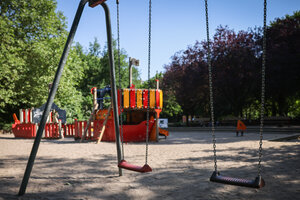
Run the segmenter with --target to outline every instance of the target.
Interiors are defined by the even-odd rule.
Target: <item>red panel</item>
[[[143,93],[143,104],[144,108],[147,108],[148,104],[148,90],[144,90]]]
[[[146,138],[147,121],[144,121],[137,125],[123,125],[123,132],[124,142],[145,142]],[[111,142],[115,141],[114,121],[113,122],[113,119],[107,121],[106,128],[102,138],[102,141],[109,141]],[[102,125],[104,120],[95,120],[94,123],[94,135],[92,139],[93,140],[97,140],[99,137],[102,127]],[[149,136],[154,124],[154,120],[150,120],[149,123]]]
[[[12,127],[12,131],[15,137],[18,138],[34,138],[36,135],[36,126],[37,125],[29,123],[31,124],[14,124]]]
[[[75,125],[71,125],[71,135],[74,136],[75,135],[74,131],[75,133]]]
[[[30,117],[31,109],[28,109],[27,115],[28,123],[31,123]]]
[[[55,127],[53,123],[51,124],[50,125],[50,138],[54,138],[55,136]]]
[[[87,121],[85,121],[83,122],[83,126],[82,137],[84,134],[84,132],[87,126]],[[84,139],[88,139],[88,135],[86,135]]]
[[[103,141],[115,141],[115,137],[114,126],[113,119],[109,119],[106,124],[106,128],[103,135],[102,140]],[[95,120],[94,123],[94,135],[92,139],[93,140],[98,140],[99,137],[102,129],[102,127],[104,120]]]
[[[81,120],[80,122],[79,120],[79,138],[83,137],[82,136],[82,125],[83,125]]]
[[[135,89],[131,89],[130,92],[130,108],[135,108],[136,102],[136,94]]]
[[[152,170],[150,166],[146,164],[143,167],[134,165],[128,163],[124,160],[122,160],[118,165],[118,167],[125,169],[126,169],[142,173],[149,172],[153,171]]]
[[[92,136],[91,132],[92,126],[91,122],[88,130],[88,136],[91,140]]]
[[[65,138],[67,136],[71,136],[71,126],[73,126],[69,124],[65,126],[66,130],[65,128],[66,132],[65,130],[65,136],[64,134]]]
[[[78,121],[79,120],[75,119],[74,126],[75,131],[74,138],[79,138],[79,126]]]
[[[49,124],[46,124],[45,127],[45,138],[48,138],[49,136]]]
[[[59,137],[59,130],[57,122],[56,124],[52,124],[54,125],[53,131],[54,133],[53,137],[58,139]]]
[[[158,90],[156,90],[156,108],[159,108],[160,106],[160,91]]]

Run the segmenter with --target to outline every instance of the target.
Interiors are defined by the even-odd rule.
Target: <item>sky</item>
[[[152,0],[152,10],[151,65],[150,76],[153,77],[158,72],[165,72],[164,66],[169,64],[173,55],[177,52],[187,49],[188,46],[194,45],[196,41],[202,41],[206,39],[205,13],[204,0]],[[148,30],[149,0],[120,0],[119,8],[120,10],[120,47],[126,51],[127,55],[140,60],[139,73],[143,81],[148,80]],[[214,35],[216,29],[219,25],[226,26],[237,31],[242,30],[246,30],[250,27],[263,26],[263,0],[208,0],[209,25],[210,37]],[[74,41],[80,43],[87,50],[91,41],[92,43],[96,37],[102,48],[105,46],[107,38],[105,24],[105,17],[103,8],[99,6],[90,9],[87,4],[84,10],[75,36]],[[268,0],[267,7],[267,24],[277,18],[282,18],[287,14],[292,15],[294,11],[300,10],[300,0]],[[69,32],[80,0],[57,0],[57,10],[61,11],[66,18]],[[107,0],[106,2],[110,10],[111,16],[112,30],[114,39],[117,39],[117,13],[116,0]]]

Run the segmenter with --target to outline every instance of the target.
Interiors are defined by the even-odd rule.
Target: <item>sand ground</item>
[[[0,135],[0,199],[246,199],[282,200],[291,199],[300,199],[300,141],[296,139],[290,141],[274,142],[268,140],[292,135],[297,133],[274,134],[270,133],[264,134],[263,148],[262,175],[266,182],[266,186],[261,189],[254,189],[209,182],[209,178],[214,169],[212,146],[210,132],[171,132],[167,140],[162,140],[158,143],[150,143],[148,161],[154,172],[144,174],[123,170],[123,176],[118,176],[116,144],[106,142],[99,144],[91,143],[78,143],[69,137],[62,140],[42,140],[31,175],[25,195],[21,197],[17,195],[27,162],[34,140],[22,139],[16,139],[10,134]],[[217,142],[218,169],[222,175],[251,179],[256,178],[258,160],[257,153],[259,145],[258,141],[259,135],[255,133],[248,133],[241,137],[236,137],[234,132],[216,132]],[[145,144],[141,143],[124,144],[125,154],[125,159],[132,164],[143,165],[145,158]]]

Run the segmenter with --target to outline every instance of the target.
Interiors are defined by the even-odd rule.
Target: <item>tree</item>
[[[228,115],[241,116],[244,109],[251,105],[256,98],[259,91],[257,87],[259,81],[257,78],[259,74],[258,56],[259,49],[257,43],[257,34],[253,31],[241,31],[237,33],[225,27],[220,27],[217,29],[212,42],[212,72],[215,112],[217,118]],[[196,44],[187,48],[187,50],[178,53],[173,56],[171,65],[166,66],[166,72],[164,76],[164,82],[168,92],[175,96],[177,101],[182,109],[184,115],[199,115],[205,117],[210,117],[208,74],[207,55],[207,42],[196,42]]]
[[[18,112],[18,109],[23,108],[38,107],[45,103],[48,95],[48,84],[52,82],[66,39],[67,34],[64,16],[60,12],[56,12],[56,3],[51,0],[43,0],[39,1],[29,0],[11,1],[5,0],[0,2],[0,42],[1,46],[0,63],[1,70],[0,79],[0,121],[5,122],[12,121],[12,112]],[[80,110],[81,93],[77,91],[76,86],[77,82],[82,78],[82,68],[83,64],[74,52],[74,48],[72,48],[67,61],[55,101],[58,105],[70,111]],[[81,112],[76,112],[78,116],[82,116]]]
[[[204,59],[204,52],[201,48],[202,44],[197,41],[194,46],[190,47],[185,51],[176,53],[172,58],[171,65],[165,66],[166,72],[163,81],[165,90],[167,91],[165,96],[169,96],[170,100],[176,98],[176,100],[180,106],[184,115],[199,115],[202,110],[202,114],[206,110],[205,106],[205,102],[207,102],[207,70],[207,66]]]
[[[1,52],[0,57],[0,121],[5,123],[12,121],[12,113],[17,112],[21,108],[39,107],[46,102],[48,94],[48,84],[52,82],[66,41],[67,34],[65,22],[65,18],[60,12],[56,12],[56,2],[53,0],[43,0],[39,1],[31,0],[4,0],[0,2],[0,48]],[[88,112],[92,106],[92,98],[89,91],[94,86],[100,88],[110,84],[109,65],[107,46],[101,49],[97,39],[90,45],[87,53],[83,51],[83,47],[79,44],[71,47],[54,102],[63,109],[66,109],[69,123],[75,118],[83,119],[88,117]],[[128,77],[128,64],[125,60],[127,56],[123,49],[120,56],[121,63],[121,87],[127,86],[128,81],[123,77]],[[139,75],[138,70],[134,68],[134,81],[138,82]],[[114,47],[115,65],[117,66],[117,52],[115,42]],[[117,69],[116,80],[118,80],[119,75]]]
[[[8,113],[11,117],[12,112],[16,112],[18,108],[36,106],[45,100],[45,95],[47,92],[47,86],[50,80],[51,75],[54,75],[50,73],[54,68],[54,64],[57,60],[56,52],[59,52],[61,46],[66,35],[64,19],[63,14],[55,12],[56,4],[50,0],[33,1],[35,0],[11,0],[13,1],[3,0],[0,4],[0,42],[1,46],[0,63],[1,70],[0,79],[0,101],[1,121],[9,121]]]
[[[84,113],[89,113],[92,107],[92,96],[90,92],[92,87],[96,87],[100,89],[110,85],[110,72],[109,59],[108,55],[107,46],[102,49],[96,37],[93,42],[89,44],[89,47],[87,51],[84,51],[82,46],[78,42],[75,46],[77,54],[85,64],[83,71],[83,77],[79,83],[77,88],[81,92],[83,96],[82,107]],[[122,88],[127,88],[128,84],[128,69],[127,56],[125,50],[121,50],[120,55],[120,69],[118,63],[118,52],[116,48],[116,43],[114,40],[113,45],[113,50],[115,61],[115,67],[116,77],[115,79],[117,87],[119,87],[119,75],[121,78],[120,83]],[[139,82],[139,74],[137,69],[133,66],[133,83]],[[88,117],[88,115],[85,116]]]
[[[291,111],[295,110],[295,105],[297,105],[297,100],[299,100],[300,82],[300,67],[299,69],[300,61],[300,12],[298,11],[291,16],[287,15],[283,18],[277,18],[275,21],[271,22],[271,26],[267,30],[267,66],[266,71],[267,77],[266,82],[267,80],[267,97],[270,103],[271,101],[272,115],[274,116],[278,115],[285,116]]]
[[[214,77],[215,99],[216,111],[217,115],[225,116],[228,115],[238,116],[243,117],[243,110],[252,104],[260,90],[258,86],[260,82],[259,76],[260,72],[258,67],[262,66],[257,57],[258,53],[258,49],[256,39],[256,34],[251,31],[240,31],[236,33],[226,27],[221,26],[217,28],[212,45],[212,62]]]

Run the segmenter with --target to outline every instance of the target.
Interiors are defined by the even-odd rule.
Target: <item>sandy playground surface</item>
[[[0,135],[0,199],[143,199],[256,199],[273,200],[300,199],[300,140],[296,139],[290,141],[276,142],[268,141],[274,139],[289,136],[297,133],[285,134],[279,134],[265,133],[263,145],[263,176],[267,185],[261,189],[254,189],[209,182],[209,178],[214,168],[211,138],[209,132],[171,132],[167,140],[162,140],[158,143],[151,143],[149,147],[149,164],[154,172],[144,174],[123,170],[123,177],[118,176],[116,144],[106,142],[99,144],[91,143],[77,143],[69,137],[62,140],[42,140],[25,195],[21,197],[17,195],[32,146],[34,140],[22,139],[16,139],[10,134]],[[241,137],[236,137],[235,133],[225,132],[217,132],[217,145],[218,169],[222,175],[243,178],[252,179],[256,178],[258,159],[257,155],[259,134],[255,133],[248,133]],[[125,144],[125,159],[132,164],[143,165],[145,158],[145,146],[142,142],[133,144]]]

